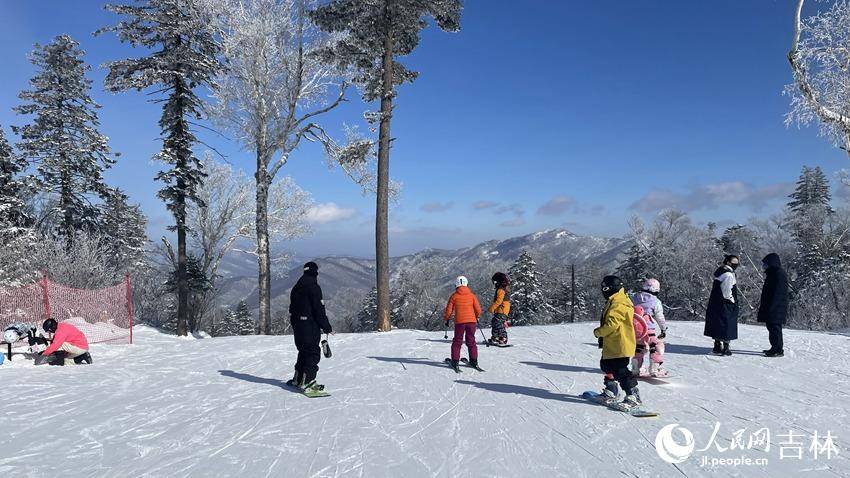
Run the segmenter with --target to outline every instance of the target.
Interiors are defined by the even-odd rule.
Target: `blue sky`
[[[783,118],[789,103],[781,91],[792,78],[786,57],[792,33],[793,2],[769,1],[663,2],[467,0],[459,34],[427,30],[418,50],[404,62],[421,73],[419,80],[399,90],[393,124],[392,176],[405,185],[391,216],[391,253],[402,254],[428,247],[450,248],[562,226],[581,234],[622,235],[633,213],[650,219],[661,207],[678,206],[688,210],[697,221],[726,224],[776,212],[803,165],[822,166],[830,175],[847,165],[847,155],[818,136],[816,128],[785,128]],[[172,220],[154,195],[161,186],[152,179],[159,166],[149,160],[160,147],[156,123],[161,110],[139,93],[115,95],[102,92],[103,62],[138,54],[109,35],[93,38],[91,32],[116,20],[98,1],[1,1],[4,29],[0,30],[0,127],[23,123],[11,110],[34,71],[26,58],[35,42],[45,43],[64,32],[78,40],[86,51],[104,132],[123,157],[107,175],[109,183],[124,188],[151,218],[150,235],[157,238]],[[288,246],[303,256],[334,254],[373,255],[374,197],[365,196],[338,171],[329,171],[319,150],[307,145],[283,169],[322,206],[324,222],[316,223],[314,235]],[[362,112],[371,107],[355,98],[322,120],[331,130],[340,131],[343,123],[362,124]],[[229,141],[202,133],[231,163],[251,173],[253,156]]]

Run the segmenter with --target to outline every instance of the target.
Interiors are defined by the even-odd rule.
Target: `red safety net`
[[[41,324],[47,317],[52,317],[58,321],[72,324],[84,333],[89,343],[132,343],[133,310],[131,282],[128,275],[124,282],[107,288],[93,290],[72,288],[53,282],[45,275],[43,279],[37,283],[15,288],[7,287],[0,287],[0,332],[13,323],[23,323],[35,325],[41,332]],[[14,345],[26,345],[25,340]]]

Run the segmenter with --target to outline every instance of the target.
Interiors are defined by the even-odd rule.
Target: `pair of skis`
[[[451,358],[445,358],[444,362],[457,373],[463,373],[459,366],[453,365]],[[460,359],[460,363],[461,363],[480,372],[485,372],[481,367],[475,366],[474,367],[470,364],[468,359],[464,357]]]

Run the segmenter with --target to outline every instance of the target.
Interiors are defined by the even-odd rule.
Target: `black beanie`
[[[316,263],[311,261],[306,263],[303,268],[304,272],[304,274],[313,276],[317,276],[319,267]]]

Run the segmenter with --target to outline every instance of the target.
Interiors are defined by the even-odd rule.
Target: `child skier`
[[[600,339],[600,346],[602,350],[602,358],[600,362],[600,367],[605,374],[604,382],[605,386],[601,393],[607,402],[615,402],[619,394],[618,383],[627,395],[622,403],[629,408],[641,405],[639,393],[637,386],[637,380],[629,369],[629,363],[636,351],[635,334],[633,319],[634,307],[631,301],[624,291],[622,280],[615,276],[607,276],[602,280],[601,291],[607,302],[601,320],[601,326],[594,330],[594,336]]]
[[[509,289],[508,291],[509,280],[505,273],[498,272],[491,277],[495,288],[494,300],[488,311],[492,314],[491,327],[491,334],[490,343],[499,346],[506,346],[508,341],[507,330],[508,315],[510,312]]]
[[[668,375],[667,371],[662,369],[664,348],[664,340],[666,336],[667,327],[664,315],[662,301],[656,296],[660,291],[660,283],[657,279],[651,278],[642,283],[641,291],[630,296],[636,311],[642,308],[647,328],[647,334],[642,340],[638,340],[636,347],[636,354],[632,361],[632,370],[635,375],[649,375],[655,377],[662,377]],[[648,350],[650,357],[649,370],[643,369],[644,357]]]
[[[444,316],[445,323],[447,327],[453,315],[455,323],[454,336],[451,348],[451,355],[450,364],[457,372],[462,344],[466,343],[469,355],[469,365],[474,368],[478,368],[478,356],[475,338],[477,320],[481,313],[481,308],[477,298],[468,286],[468,279],[460,275],[456,280],[456,290],[451,296],[447,304]]]

